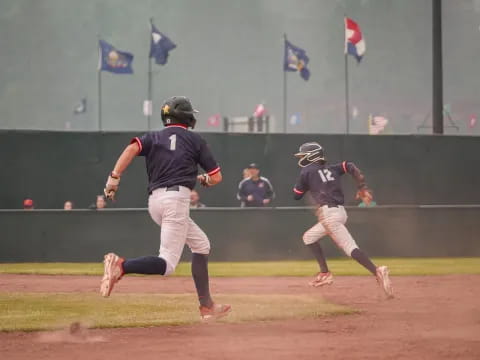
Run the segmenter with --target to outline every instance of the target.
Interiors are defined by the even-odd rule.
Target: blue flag
[[[155,58],[156,64],[163,65],[167,63],[169,52],[170,51],[176,48],[176,44],[173,43],[167,36],[163,34],[155,27],[152,22],[151,37],[151,44],[149,58]]]
[[[297,71],[299,72],[301,77],[306,81],[310,78],[310,72],[307,67],[309,60],[305,50],[295,46],[285,39],[284,67],[284,71],[296,72]]]
[[[103,40],[99,40],[99,71],[106,71],[118,74],[132,74],[133,72],[132,64],[134,56],[130,53],[118,50],[110,44]]]

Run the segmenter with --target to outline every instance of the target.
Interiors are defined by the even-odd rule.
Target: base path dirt
[[[92,330],[86,330],[85,341],[71,341],[68,335],[46,338],[37,333],[0,333],[0,359],[136,359],[316,359],[480,359],[480,275],[441,276],[393,277],[396,299],[384,301],[373,277],[336,277],[334,284],[326,288],[314,289],[307,286],[308,279],[291,277],[259,278],[212,278],[212,293],[273,294],[277,293],[310,294],[321,296],[332,302],[346,305],[361,310],[358,314],[307,320],[297,320],[235,324],[199,324],[188,326]],[[0,292],[98,292],[99,277],[74,276],[0,275]],[[190,278],[125,277],[113,292],[130,293],[194,293],[193,282]]]

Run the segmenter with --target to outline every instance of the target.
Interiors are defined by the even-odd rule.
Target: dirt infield
[[[307,278],[216,278],[212,280],[213,293],[251,293],[255,294],[294,293],[316,294],[332,302],[346,305],[361,310],[360,314],[340,316],[310,320],[263,322],[236,324],[201,324],[189,326],[123,329],[89,330],[86,338],[96,341],[70,341],[67,337],[60,341],[42,341],[39,333],[0,333],[0,359],[132,359],[138,360],[149,359],[315,359],[480,359],[480,275],[453,275],[444,276],[393,277],[396,299],[388,301],[383,299],[372,277],[337,277],[334,284],[328,288],[314,289],[307,287]],[[97,292],[99,279],[95,277],[63,276],[0,275],[0,292]],[[128,277],[121,281],[115,292],[193,293],[193,282],[190,278]]]

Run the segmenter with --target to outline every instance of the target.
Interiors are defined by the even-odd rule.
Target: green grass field
[[[391,275],[395,276],[418,275],[476,274],[480,274],[480,258],[375,258],[374,263],[389,266]],[[211,276],[218,277],[278,276],[310,276],[318,271],[315,261],[270,261],[268,262],[211,262],[209,266]],[[22,274],[67,275],[101,275],[103,271],[103,265],[99,263],[8,263],[0,264],[0,274]],[[329,260],[330,269],[336,275],[367,275],[367,271],[351,259],[344,258]],[[174,276],[190,276],[190,263],[179,263]]]
[[[117,294],[109,299],[105,299],[95,294],[87,293],[34,294],[24,293],[0,293],[0,331],[29,331],[61,328],[65,328],[73,322],[80,322],[89,327],[103,328],[110,327],[142,327],[168,325],[180,325],[200,323],[196,299],[193,294],[158,295],[152,294]],[[237,295],[227,296],[217,295],[217,301],[235,304],[232,313],[222,321],[233,323],[252,321],[264,321],[271,320],[313,318],[321,316],[347,314],[355,311],[346,307],[329,303],[317,297],[301,295]]]

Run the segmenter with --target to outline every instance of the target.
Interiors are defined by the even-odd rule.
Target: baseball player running
[[[105,297],[109,296],[115,284],[126,274],[134,273],[141,274],[158,274],[166,276],[173,273],[179,261],[185,244],[187,244],[192,252],[192,274],[200,304],[199,308],[201,320],[210,320],[225,316],[231,310],[231,306],[214,303],[210,295],[207,257],[210,250],[210,242],[206,235],[190,217],[189,210],[190,194],[197,180],[204,186],[214,186],[223,180],[220,169],[205,140],[198,134],[187,130],[194,127],[196,122],[195,111],[188,98],[181,96],[169,98],[161,108],[161,117],[165,128],[160,131],[149,132],[140,137],[134,138],[119,157],[113,170],[108,178],[104,192],[107,198],[114,199],[122,174],[137,155],[145,157],[149,193],[148,208],[151,218],[161,227],[160,236],[160,248],[158,256],[147,256],[131,259],[125,259],[113,253],[106,254],[104,258],[104,272],[100,292]],[[201,166],[207,172],[199,176],[197,165]]]
[[[320,272],[309,284],[315,287],[332,284],[334,278],[328,268],[319,240],[326,235],[330,236],[338,247],[368,270],[374,275],[388,298],[393,298],[393,291],[389,277],[388,267],[384,266],[375,266],[366,254],[359,248],[346,227],[347,215],[343,206],[344,202],[344,197],[340,181],[341,176],[348,173],[355,179],[358,187],[358,195],[367,205],[372,199],[372,195],[366,184],[364,174],[351,162],[345,161],[341,163],[331,165],[326,162],[323,149],[317,142],[309,142],[301,145],[295,156],[299,159],[298,164],[302,169],[293,190],[295,199],[300,200],[308,190],[317,205],[318,223],[304,233],[303,240],[315,256],[320,268]]]

